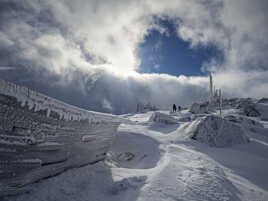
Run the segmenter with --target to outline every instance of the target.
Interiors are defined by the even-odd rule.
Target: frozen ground
[[[177,125],[149,121],[152,113],[122,115],[121,117],[130,120],[128,124],[122,124],[106,161],[92,165],[70,170],[59,175],[34,184],[28,193],[13,197],[7,197],[3,201],[136,201],[205,201],[212,201],[216,200],[223,201],[264,201],[268,200],[268,122],[253,118],[256,122],[251,125],[247,119],[240,122],[247,131],[246,133],[250,138],[250,143],[238,144],[223,148],[215,148],[191,139],[189,135],[194,128],[193,122],[203,118],[202,115],[194,116],[184,110],[183,112],[169,115],[178,121]],[[232,115],[236,118],[236,110],[229,109],[222,112],[226,115]],[[169,114],[168,110],[159,112]]]

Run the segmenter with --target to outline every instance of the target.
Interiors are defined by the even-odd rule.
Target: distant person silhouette
[[[180,107],[182,106],[178,106],[178,111],[181,111],[182,108]]]
[[[173,112],[176,112],[177,107],[175,106],[177,105],[173,104]]]

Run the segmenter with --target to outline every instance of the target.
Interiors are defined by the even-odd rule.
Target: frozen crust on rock
[[[194,127],[192,130],[191,135],[192,133],[191,138],[198,141],[202,143],[204,143],[212,147],[229,147],[236,144],[244,144],[249,142],[249,139],[245,132],[245,130],[241,126],[231,122],[218,116],[210,115],[201,119],[195,120],[193,123]]]

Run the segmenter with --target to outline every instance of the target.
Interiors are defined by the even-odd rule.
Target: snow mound
[[[208,105],[207,103],[201,104],[197,103],[193,103],[189,111],[194,114],[207,113],[208,111]]]
[[[191,117],[189,116],[187,117],[182,117],[178,118],[178,121],[183,122],[190,122],[191,121]]]
[[[253,119],[248,118],[248,117],[237,115],[226,115],[225,117],[224,115],[224,119],[225,119],[232,122],[237,124],[241,124],[244,128],[246,128],[250,130],[252,130],[252,128],[257,127],[263,128],[263,124],[260,123],[260,122]]]
[[[251,99],[247,99],[242,101],[238,104],[237,109],[240,109],[240,113],[247,116],[254,117],[259,117],[261,115],[259,111],[256,109],[256,105]]]
[[[178,120],[177,120],[171,116],[170,115],[159,112],[154,112],[151,116],[149,120],[150,121],[161,123],[168,124],[177,124],[178,122]]]
[[[110,193],[113,195],[117,195],[121,193],[122,191],[126,191],[130,189],[134,189],[134,190],[145,184],[147,177],[145,176],[138,176],[140,177],[135,177],[125,178],[121,180],[114,183],[110,190]]]
[[[231,122],[218,116],[210,115],[200,119],[196,120],[193,122],[194,128],[193,127],[191,138],[198,141],[202,143],[204,143],[212,147],[229,147],[235,144],[244,144],[249,142],[249,139],[246,134],[244,129],[241,126]]]
[[[262,98],[257,102],[260,103],[268,103],[268,98]]]
[[[266,103],[260,103],[256,104],[256,109],[259,111],[261,115],[260,116],[261,120],[268,121],[268,104]]]

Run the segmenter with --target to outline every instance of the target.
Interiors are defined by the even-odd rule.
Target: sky
[[[187,106],[194,102],[207,100],[208,90],[208,75],[212,72],[217,89],[221,88],[225,97],[252,97],[256,98],[268,96],[268,42],[267,38],[268,32],[268,2],[264,0],[169,0],[165,1],[157,0],[48,0],[44,1],[34,0],[0,0],[0,78],[14,82],[77,106],[87,109],[104,112],[119,114],[135,111],[137,102],[144,103],[150,102],[160,108],[168,108],[174,103]]]
[[[222,61],[223,57],[222,52],[216,48],[213,44],[206,46],[201,46],[194,48],[190,48],[191,44],[189,41],[185,41],[178,37],[176,32],[176,28],[173,22],[165,19],[159,19],[159,23],[166,30],[166,34],[162,34],[156,30],[152,30],[149,34],[145,36],[144,41],[139,45],[138,50],[138,55],[141,60],[139,67],[139,72],[144,73],[165,73],[171,75],[178,76],[182,75],[189,76],[204,76],[208,74],[208,72],[204,72],[200,67],[212,58],[216,59],[218,63]]]

